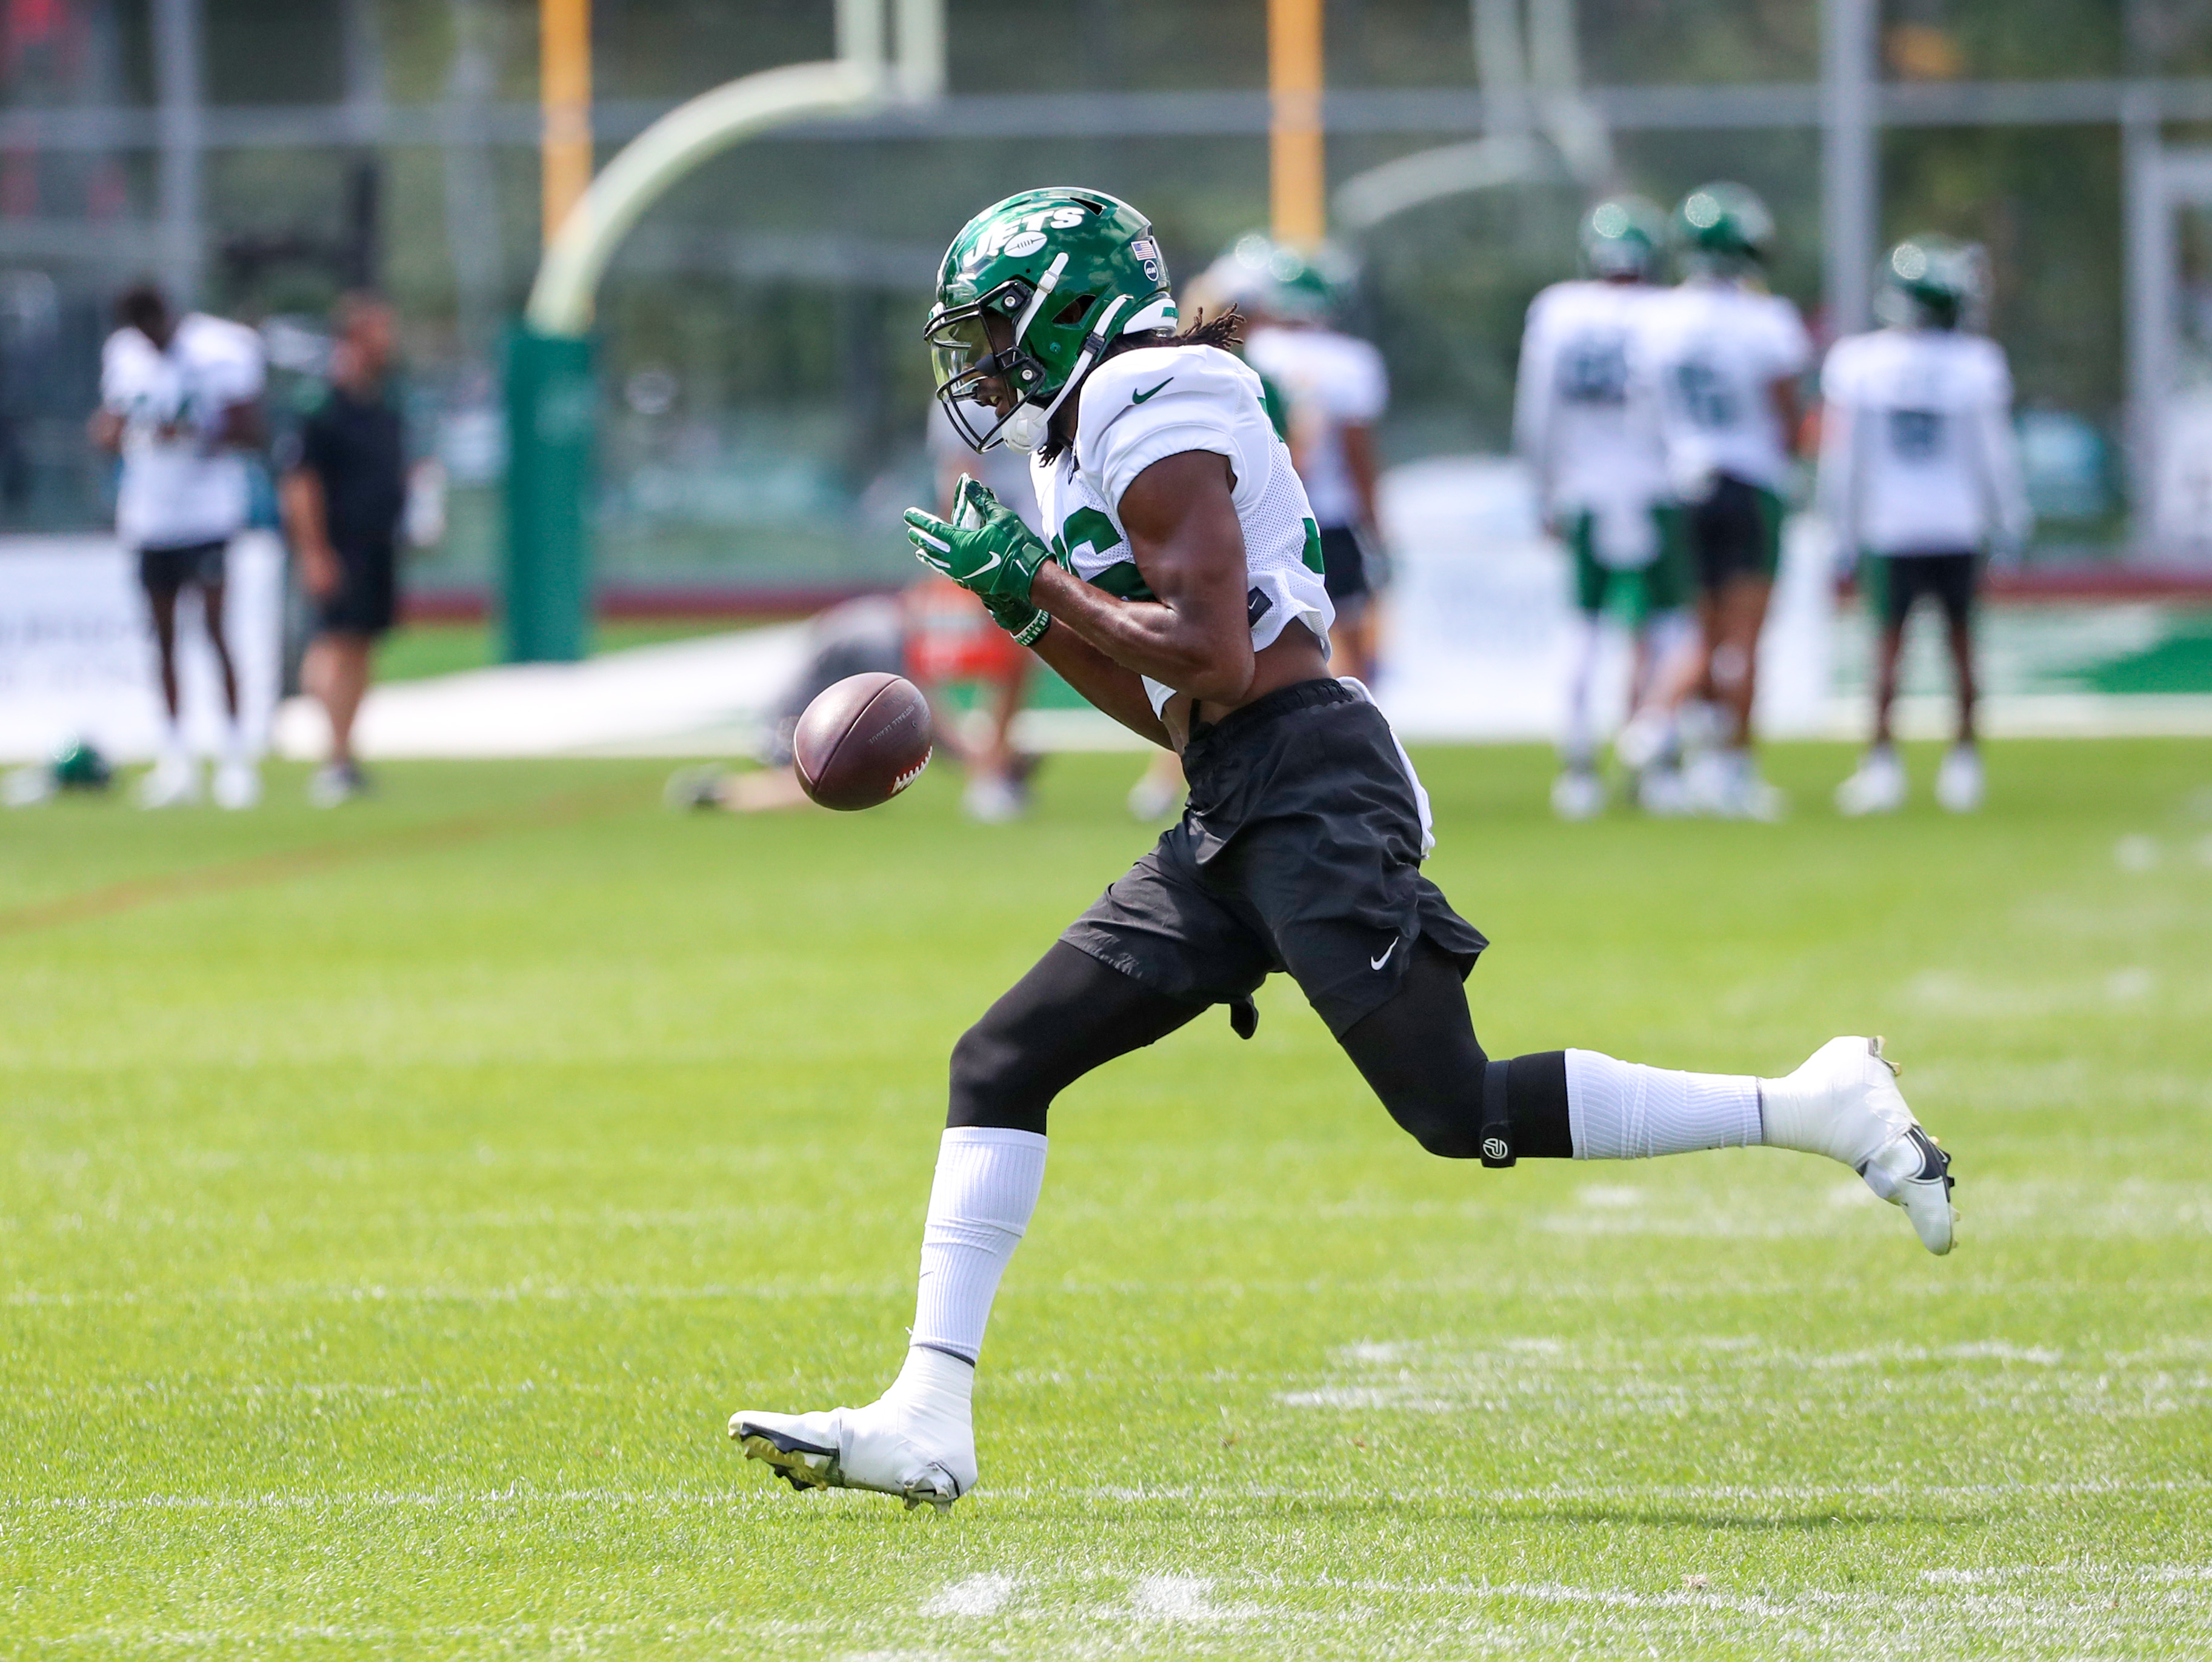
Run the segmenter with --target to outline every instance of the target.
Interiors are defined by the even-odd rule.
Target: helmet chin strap
[[[998,438],[1013,451],[1032,455],[1046,440],[1053,417],[1111,339],[1110,328],[1117,314],[1127,302],[1127,295],[1115,295],[1097,327],[1088,335],[1075,366],[1050,403],[1041,409],[1033,403],[1024,402],[1006,417],[998,431]]]

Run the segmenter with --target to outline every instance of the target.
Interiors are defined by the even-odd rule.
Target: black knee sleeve
[[[1457,963],[1425,939],[1419,943],[1399,993],[1345,1034],[1342,1045],[1395,1121],[1432,1155],[1505,1166],[1519,1157],[1571,1157],[1572,1150],[1566,1101],[1564,1052],[1542,1052],[1492,1064],[1474,1033]]]

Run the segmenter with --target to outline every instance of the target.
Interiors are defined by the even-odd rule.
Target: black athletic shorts
[[[1979,575],[1979,556],[1973,551],[1947,550],[1912,554],[1868,555],[1862,562],[1862,579],[1870,608],[1886,628],[1900,628],[1922,595],[1932,596],[1939,604],[1949,625],[1961,627],[1971,619]]]
[[[1195,732],[1182,758],[1191,789],[1184,816],[1060,937],[1062,940],[1161,993],[1188,1003],[1245,1005],[1269,972],[1288,972],[1337,1037],[1396,993],[1417,937],[1425,936],[1455,961],[1463,977],[1487,943],[1419,870],[1425,829],[1414,780],[1382,712],[1339,681],[1317,679],[1280,689]]]
[[[1334,605],[1369,597],[1373,589],[1363,545],[1356,532],[1348,526],[1322,527],[1319,535],[1322,556],[1325,590]]]
[[[337,550],[342,579],[337,591],[318,601],[317,613],[319,631],[375,636],[389,631],[395,621],[397,599],[396,550],[389,543]]]
[[[1705,499],[1684,505],[1683,522],[1701,589],[1711,594],[1737,577],[1747,575],[1771,581],[1778,571],[1784,505],[1778,493],[1725,473],[1717,477]]]
[[[225,582],[227,540],[218,540],[184,545],[142,548],[139,552],[140,584],[150,595],[173,597],[187,584],[210,589]]]

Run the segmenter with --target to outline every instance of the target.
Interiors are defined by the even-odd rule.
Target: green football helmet
[[[1759,195],[1742,185],[1717,180],[1690,191],[1674,211],[1673,230],[1677,256],[1687,270],[1714,275],[1733,275],[1765,263],[1775,231],[1773,218]]]
[[[966,441],[979,452],[1001,443],[1023,453],[1044,444],[1052,416],[1112,342],[1127,335],[1170,337],[1178,318],[1165,265],[1149,221],[1128,204],[1103,192],[1073,187],[1050,187],[1018,193],[977,215],[954,239],[941,264],[925,336],[933,355],[937,397]]]
[[[1626,195],[1600,201],[1583,220],[1579,236],[1583,264],[1588,275],[1600,279],[1653,281],[1658,274],[1666,234],[1666,223],[1661,210],[1640,196]]]
[[[1982,247],[1931,233],[1911,238],[1895,246],[1880,268],[1875,311],[1880,321],[1891,325],[1949,330],[1972,325],[1986,295],[1986,260]]]
[[[71,737],[56,753],[51,763],[52,778],[56,787],[62,790],[100,791],[108,788],[112,778],[111,767],[95,746],[82,737]]]

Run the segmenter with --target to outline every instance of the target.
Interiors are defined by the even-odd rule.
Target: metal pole
[[[593,170],[592,116],[592,59],[590,0],[540,0],[542,141],[542,230],[544,245],[550,246],[571,210],[591,184]]]
[[[204,269],[203,157],[205,138],[200,0],[155,0],[152,18],[160,141],[158,194],[163,283],[180,312],[198,304]]]
[[[1271,215],[1274,235],[1282,241],[1310,247],[1320,243],[1326,234],[1326,179],[1322,103],[1323,83],[1323,0],[1268,0]]]
[[[2126,389],[2126,460],[2137,549],[2148,549],[2156,542],[2160,420],[2172,388],[2166,369],[2175,355],[2173,208],[2164,177],[2159,115],[2154,92],[2141,85],[2130,88],[2123,109]]]
[[[1822,27],[1823,223],[1824,287],[1832,331],[1839,335],[1865,329],[1869,320],[1869,292],[1879,231],[1876,73],[1879,13],[1876,0],[1823,0]]]

